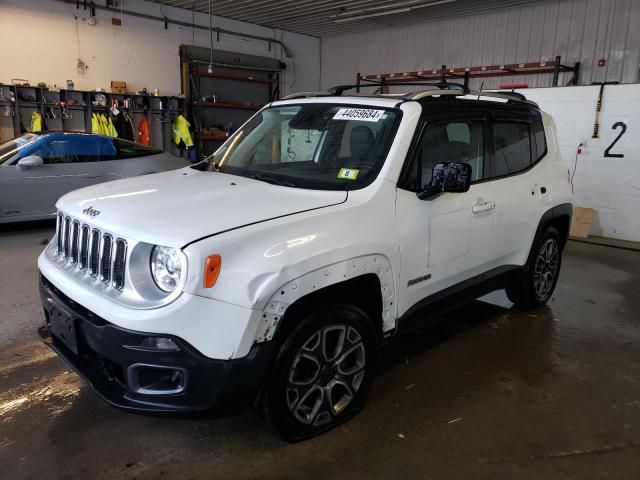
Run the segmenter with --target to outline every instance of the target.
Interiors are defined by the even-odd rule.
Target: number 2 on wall
[[[621,131],[618,135],[604,152],[604,157],[608,157],[623,158],[625,154],[619,153],[610,153],[611,149],[615,146],[622,136],[626,131],[627,127],[625,123],[620,121],[615,123],[612,127],[613,130],[615,130],[619,127],[621,127]]]

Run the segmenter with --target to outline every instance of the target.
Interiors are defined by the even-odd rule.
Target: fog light
[[[141,346],[148,349],[168,351],[179,351],[179,348],[172,339],[164,337],[147,337],[142,341]]]
[[[170,367],[142,364],[135,364],[128,367],[127,372],[127,381],[129,389],[136,393],[147,395],[169,395],[181,393],[185,390],[187,379],[187,372],[184,368],[176,367]]]

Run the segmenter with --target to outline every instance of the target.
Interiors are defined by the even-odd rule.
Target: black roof
[[[463,108],[467,110],[495,110],[521,112],[522,111],[539,110],[539,106],[533,102],[526,100],[509,100],[506,102],[499,102],[490,100],[486,100],[466,98],[461,98],[453,96],[441,97],[430,97],[421,98],[417,101],[422,105],[424,110],[435,112],[445,109],[454,109]],[[409,100],[404,100],[402,103]]]

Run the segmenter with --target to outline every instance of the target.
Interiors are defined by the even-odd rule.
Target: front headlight
[[[180,282],[181,275],[184,268],[182,264],[181,258],[177,249],[169,247],[155,246],[152,251],[150,260],[153,279],[158,287],[162,290],[168,293],[173,292]]]

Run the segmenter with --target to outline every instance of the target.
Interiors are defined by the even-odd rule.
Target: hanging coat
[[[101,134],[100,122],[97,114],[96,113],[92,113],[91,122],[91,130],[93,134]]]
[[[112,122],[111,118],[104,114],[99,114],[99,126],[100,134],[113,137],[118,137],[118,134]]]
[[[128,113],[123,113],[126,123],[127,134],[128,136],[127,140],[134,141],[135,141],[137,135],[133,125],[133,122],[131,118]]]
[[[107,117],[103,114],[98,114],[99,128],[100,134],[103,135],[108,136],[109,129],[108,128],[108,124]]]
[[[32,113],[31,122],[31,132],[41,132],[42,130],[42,117],[39,112],[34,112]]]
[[[118,137],[118,133],[115,128],[114,124],[111,117],[109,116],[107,120],[108,131],[108,135],[114,137]]]
[[[146,118],[143,116],[138,125],[137,140],[139,144],[146,145],[150,145],[150,141],[148,124]]]
[[[129,117],[121,110],[114,118],[113,124],[117,133],[118,137],[123,139],[133,141],[134,137],[133,129]]]
[[[193,146],[193,141],[189,130],[190,124],[182,115],[178,115],[175,120],[172,126],[172,141],[177,145],[179,145],[181,141],[184,142],[185,146],[189,148]]]

